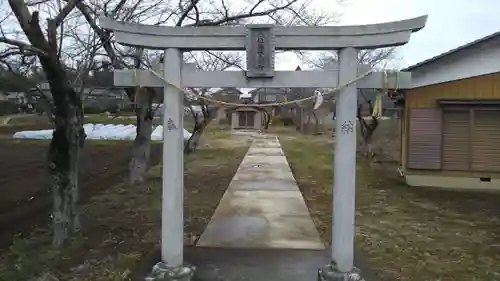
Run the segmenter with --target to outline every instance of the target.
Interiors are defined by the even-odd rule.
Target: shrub
[[[229,124],[229,120],[225,118],[221,118],[220,120],[219,118],[219,124],[223,125],[227,125]]]
[[[271,118],[270,125],[274,126],[283,125],[283,121],[282,123],[281,118],[280,116],[271,116]]]
[[[5,115],[14,114],[18,112],[18,106],[16,103],[9,101],[0,101],[0,116]]]
[[[291,117],[280,117],[280,122],[285,126],[290,126],[294,124],[293,118]]]
[[[112,114],[116,114],[119,110],[119,107],[117,106],[108,106],[110,107],[106,107],[105,110],[104,108],[105,112],[108,112]]]
[[[106,110],[103,108],[101,108],[93,106],[84,106],[83,110],[85,114],[97,114],[104,113]]]
[[[125,115],[135,115],[135,110],[131,105],[127,105],[122,108],[120,108],[120,111],[122,114],[129,113]],[[162,110],[160,109],[152,109],[156,112],[155,113],[157,117],[158,112]]]

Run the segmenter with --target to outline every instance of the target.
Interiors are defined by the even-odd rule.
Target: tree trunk
[[[199,141],[202,135],[204,128],[204,127],[201,129],[193,132],[190,138],[185,142],[184,151],[186,154],[195,152],[197,147],[198,147]]]
[[[56,115],[55,122],[55,128],[49,150],[48,154],[49,168],[52,178],[53,211],[52,215],[53,219],[53,245],[59,247],[63,245],[69,234],[78,231],[80,227],[78,204],[79,192],[78,179],[80,154],[86,137],[82,122],[83,118],[82,110],[76,106],[69,106],[68,111],[63,113],[67,114],[66,118],[62,117],[60,112]]]
[[[205,119],[200,122],[196,122],[191,136],[186,142],[185,140],[184,149],[184,153],[188,154],[191,153],[195,152],[197,147],[198,147],[199,141],[202,135],[204,130],[208,124],[210,122],[209,121]]]
[[[310,133],[310,129],[311,117],[311,112],[305,112],[305,113],[307,116],[307,120],[305,124],[304,129],[306,133]]]
[[[300,132],[303,133],[305,132],[306,128],[306,123],[305,125],[306,119],[306,115],[305,111],[303,107],[300,107]]]
[[[184,147],[183,149],[184,153],[188,154],[196,151],[197,147],[198,147],[199,141],[205,129],[213,119],[214,113],[218,112],[218,107],[210,108],[205,105],[201,106],[203,118],[200,122],[198,115],[194,115],[195,124],[190,138],[184,142]]]
[[[292,119],[296,128],[296,131],[300,131],[301,127],[302,119],[301,121],[300,107],[296,106],[294,106],[291,110],[292,115]]]
[[[361,139],[360,148],[361,152],[366,156],[364,157],[371,157],[375,156],[375,154],[372,150],[372,137],[379,124],[377,118],[373,117],[372,116],[372,121],[369,125],[362,117],[358,117],[358,118],[360,125],[360,129]]]
[[[265,119],[264,121],[265,121],[263,125],[264,125],[263,127],[265,132],[267,132],[267,131],[269,127],[269,125],[271,121],[271,115],[266,111],[268,110],[263,109],[263,111]]]
[[[137,120],[136,137],[133,143],[132,156],[129,166],[129,184],[140,184],[144,182],[144,176],[148,170],[150,157],[151,145],[151,137],[153,126],[154,113],[152,107],[152,101],[155,94],[147,90],[136,96],[136,106],[135,111]]]
[[[315,125],[314,134],[318,134],[320,129],[319,126],[319,120],[315,111],[313,109],[312,111],[312,115],[314,119],[315,123]]]

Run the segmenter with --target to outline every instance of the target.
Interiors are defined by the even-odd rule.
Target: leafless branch
[[[95,19],[92,15],[90,8],[82,2],[78,2],[76,6],[83,15],[86,20],[92,29],[99,37],[102,43],[102,46],[105,50],[112,63],[113,67],[118,69],[122,69],[122,66],[120,58],[117,55],[112,45],[110,40],[111,36],[109,32],[105,31],[98,26]]]
[[[69,0],[67,3],[57,16],[53,19],[55,27],[57,27],[60,25],[61,25],[64,20],[68,15],[75,7],[77,3],[81,1],[82,0]]]
[[[226,17],[213,21],[209,20],[204,22],[200,22],[197,26],[213,26],[222,25],[227,23],[234,22],[245,19],[255,17],[267,16],[272,14],[278,11],[286,9],[290,7],[299,0],[291,0],[283,5],[274,7],[260,12],[254,12],[255,8],[260,5],[260,1],[252,7],[248,13],[244,13]],[[193,26],[194,24],[190,25]]]
[[[199,22],[199,13],[197,9],[197,4],[198,4],[200,0],[191,0],[191,1],[188,7],[184,9],[181,16],[178,21],[177,20],[176,26],[181,26],[186,18],[190,12],[194,9],[196,10],[196,17],[197,19],[195,25]],[[179,4],[180,6],[180,1]]]
[[[120,0],[120,1],[115,7],[112,12],[110,16],[114,18],[119,12],[123,7],[127,1],[128,0]]]
[[[21,53],[23,53],[23,51],[30,51],[43,55],[47,55],[47,53],[46,52],[31,45],[25,42],[19,40],[11,39],[4,37],[0,37],[0,42],[15,46],[19,48]]]

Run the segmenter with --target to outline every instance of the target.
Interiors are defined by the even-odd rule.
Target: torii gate
[[[154,266],[152,277],[147,280],[190,280],[193,275],[194,268],[184,263],[183,254],[183,88],[191,87],[200,88],[224,87],[247,88],[272,87],[277,88],[333,88],[353,81],[359,76],[357,50],[404,45],[409,41],[411,34],[423,28],[427,20],[427,16],[394,22],[357,26],[288,27],[269,25],[253,25],[230,27],[178,27],[154,26],[124,23],[105,18],[99,20],[100,27],[114,31],[116,42],[129,46],[165,50],[163,79],[150,71],[115,70],[114,86],[131,87],[140,86],[164,88],[162,196],[162,226],[161,245],[162,261]],[[356,126],[357,88],[383,88],[384,73],[374,72],[340,90],[336,105],[337,119],[334,165],[333,202],[332,263],[319,270],[318,276],[319,280],[360,280],[360,275],[353,265],[355,226]],[[274,71],[274,50],[335,50],[339,51],[339,69],[323,71]],[[182,52],[195,50],[246,50],[247,60],[247,71],[200,71],[183,65]],[[402,72],[398,76],[398,89],[410,88],[411,74]],[[391,77],[388,85],[396,85],[396,77]]]

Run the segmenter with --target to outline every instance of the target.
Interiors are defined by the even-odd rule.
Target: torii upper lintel
[[[404,45],[409,41],[411,33],[418,31],[426,25],[427,15],[410,19],[376,24],[345,26],[321,26],[317,27],[295,26],[273,26],[275,46],[276,50],[330,50],[351,47],[362,49],[370,49]],[[99,20],[99,26],[114,31],[116,41],[122,44],[135,47],[142,47],[148,49],[157,49],[176,48],[184,50],[245,50],[247,26],[237,26],[233,27],[221,26],[180,27],[162,26],[156,26],[119,22],[102,16]]]

